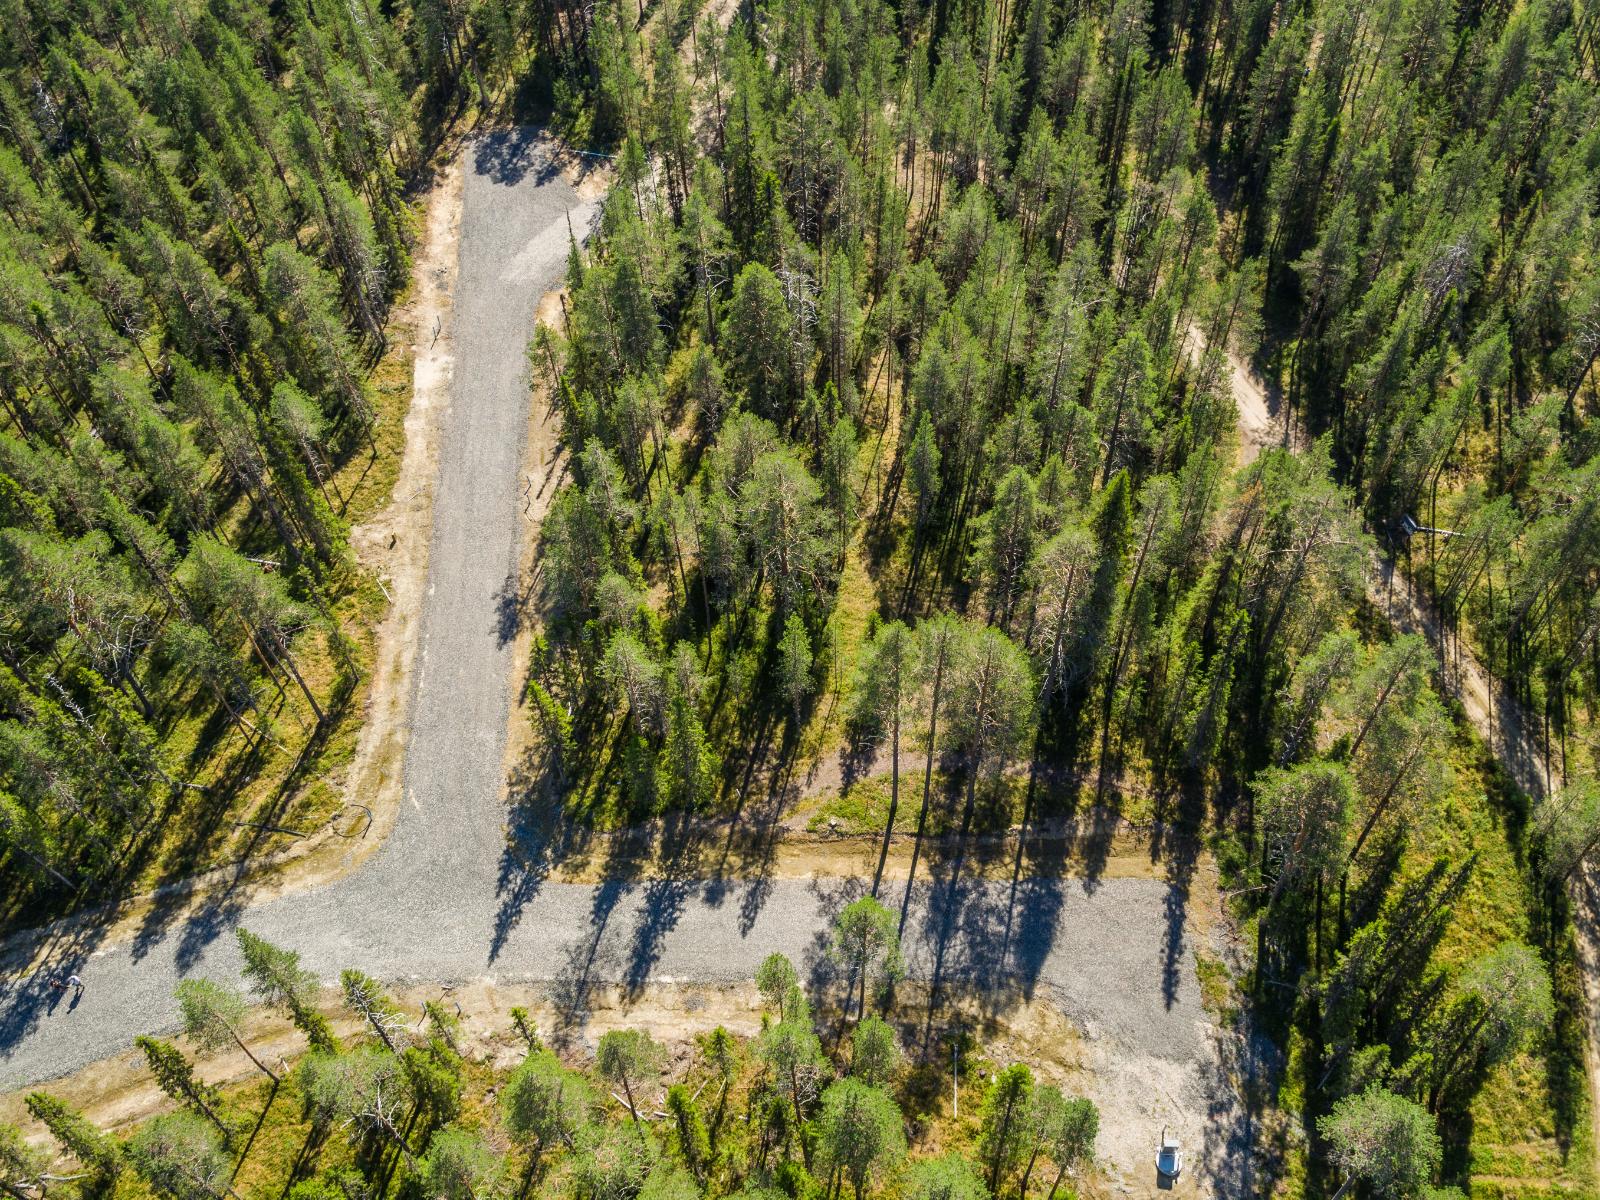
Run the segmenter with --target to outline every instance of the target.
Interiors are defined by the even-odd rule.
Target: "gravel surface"
[[[386,844],[360,871],[327,886],[246,907],[220,902],[124,944],[63,951],[56,960],[87,980],[83,998],[74,1005],[36,976],[0,983],[0,1091],[52,1078],[127,1048],[134,1034],[175,1028],[174,983],[185,974],[236,979],[238,957],[231,931],[239,923],[302,952],[306,965],[331,984],[343,966],[357,965],[388,980],[548,982],[558,1001],[580,1015],[590,986],[675,981],[746,982],[766,953],[783,950],[826,985],[825,933],[831,914],[862,890],[859,880],[615,881],[595,886],[544,882],[505,868],[503,751],[512,695],[512,621],[502,598],[513,595],[519,545],[518,476],[528,415],[525,352],[537,299],[561,278],[569,219],[581,237],[594,213],[528,136],[485,138],[470,152],[464,189],[451,409],[446,413],[403,809]],[[1019,884],[930,882],[913,893],[906,939],[909,972],[914,979],[988,985],[998,999],[1044,988],[1107,1057],[1160,1063],[1177,1108],[1215,1114],[1215,1056],[1183,927],[1183,898],[1161,879],[1031,880]]]
[[[441,879],[424,867],[404,875],[374,868],[320,891],[294,895],[199,928],[184,925],[149,947],[117,946],[96,951],[80,971],[88,987],[75,1007],[40,985],[23,985],[22,996],[38,1002],[33,1028],[17,1041],[8,1017],[9,1054],[0,1065],[0,1090],[13,1090],[124,1050],[135,1034],[175,1028],[174,983],[187,974],[235,981],[240,963],[230,928],[239,916],[254,932],[302,951],[305,964],[333,985],[342,966],[356,965],[392,981],[552,982],[557,998],[579,1016],[589,987],[607,983],[641,988],[646,982],[745,982],[773,949],[787,953],[819,982],[830,982],[821,940],[832,913],[859,892],[844,881],[653,881],[599,885],[547,884],[527,900],[492,964],[488,949],[502,911],[492,870],[462,868]],[[1080,880],[1030,884],[1011,907],[1008,884],[978,883],[958,887],[958,915],[945,934],[946,886],[918,887],[906,940],[909,973],[914,979],[993,984],[999,997],[1043,986],[1091,1038],[1184,1064],[1205,1058],[1195,1027],[1203,1018],[1186,947],[1168,972],[1167,885],[1151,879],[1105,879],[1091,891]],[[1008,950],[1003,935],[1008,908],[1015,921]],[[1163,1001],[1163,980],[1171,977],[1172,1005]],[[884,900],[898,906],[898,892],[887,891]]]

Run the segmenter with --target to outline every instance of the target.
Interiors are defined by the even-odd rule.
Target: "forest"
[[[1372,1195],[1407,1195],[1488,1175],[1516,1194],[1582,1194],[1594,1182],[1581,1005],[1565,887],[1600,841],[1592,766],[1594,525],[1588,440],[1596,393],[1596,22],[1570,6],[1033,4],[767,4],[719,29],[669,9],[641,32],[625,12],[591,29],[598,86],[575,131],[617,146],[616,178],[595,238],[573,247],[561,327],[538,329],[529,356],[560,420],[572,474],[542,526],[545,619],[527,689],[544,771],[535,799],[604,829],[676,812],[762,820],[752,794],[831,754],[869,765],[878,827],[936,841],[1110,810],[1208,846],[1254,951],[1239,1005],[1285,1052],[1273,1099],[1312,1131],[1309,1155],[1284,1140],[1278,1181],[1293,1194],[1333,1194],[1359,1182],[1328,1123],[1360,1104],[1391,1105],[1383,1136],[1438,1129],[1444,1154],[1427,1177],[1366,1182]],[[1567,781],[1535,805],[1485,751],[1440,683],[1441,653],[1463,642],[1492,670]],[[1368,578],[1390,558],[1441,616],[1442,642],[1390,633],[1369,597]],[[1282,434],[1258,455],[1239,441],[1234,386],[1240,373],[1263,378]]]
[[[0,902],[8,926],[118,900],[131,889],[263,849],[272,832],[328,816],[333,797],[317,781],[347,750],[378,590],[353,570],[348,522],[372,509],[397,456],[396,353],[387,360],[387,312],[409,276],[410,217],[402,179],[427,154],[408,92],[426,72],[390,30],[347,5],[49,4],[7,3],[0,70],[3,299],[0,580],[6,630],[0,642],[0,833],[7,884]]]
[[[1594,1151],[1569,887],[1600,845],[1593,711],[1600,692],[1600,489],[1592,420],[1600,397],[1600,21],[1587,5],[1322,1],[1023,0],[576,4],[547,0],[7,2],[0,76],[3,262],[0,811],[4,914],[14,924],[113,900],[167,870],[208,864],[266,825],[338,806],[319,780],[347,739],[378,589],[348,548],[354,493],[381,489],[400,437],[389,315],[407,286],[416,194],[464,114],[545,121],[573,147],[613,156],[613,184],[592,237],[573,237],[560,323],[529,330],[533,385],[559,418],[567,478],[543,521],[526,707],[537,734],[529,803],[599,831],[688,814],[738,823],[771,820],[798,770],[832,756],[860,764],[884,802],[817,815],[928,842],[1107,813],[1157,831],[1152,857],[1210,854],[1250,952],[1227,1006],[1238,1033],[1275,1045],[1262,1155],[1287,1195],[1592,1194]],[[1487,665],[1554,765],[1547,796],[1524,796],[1441,684],[1463,649]],[[759,1161],[788,1196],[903,1189],[899,1174],[812,1173],[809,1154],[831,1111],[821,1092]],[[1440,617],[1442,639],[1395,635],[1371,601],[1369,578],[1388,559]],[[349,1111],[405,1164],[329,1185],[351,1198],[422,1184],[432,1152]],[[1257,454],[1237,430],[1239,376],[1262,379],[1282,434]],[[404,1054],[409,1117],[449,1127],[417,1060],[450,1041],[442,1026]],[[173,1200],[223,1194],[220,1183],[146,1166],[134,1175]],[[712,1195],[746,1186],[746,1175],[699,1173],[676,1133],[683,1170]],[[578,1195],[641,1195],[645,1171],[616,1186],[562,1175]],[[468,1176],[491,1161],[464,1141],[442,1153]],[[979,1195],[964,1176],[927,1195]]]

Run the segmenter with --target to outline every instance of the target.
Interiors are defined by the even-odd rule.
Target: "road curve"
[[[539,297],[560,280],[569,229],[585,230],[593,214],[531,134],[500,134],[479,140],[466,157],[454,322],[455,360],[443,430],[402,807],[389,839],[360,870],[324,886],[265,900],[223,898],[123,942],[90,948],[58,927],[39,931],[39,948],[87,981],[82,999],[71,1004],[37,975],[0,981],[0,1093],[34,1085],[127,1049],[134,1035],[175,1029],[174,984],[187,975],[236,980],[239,962],[232,930],[238,923],[302,953],[304,964],[329,983],[352,964],[390,981],[542,983],[578,1018],[592,987],[677,981],[742,983],[774,949],[789,954],[821,987],[829,984],[824,936],[833,912],[862,891],[859,880],[688,879],[558,885],[525,872],[504,854],[506,802],[502,765],[513,690],[510,613],[519,552],[519,473],[529,417],[525,351]],[[1207,1134],[1197,1120],[1231,1128],[1231,1100],[1202,1007],[1186,927],[1186,891],[1159,879],[975,881],[945,877],[917,885],[904,938],[910,976],[930,983],[980,984],[997,1008],[1025,995],[1043,994],[1076,1021],[1104,1061],[1133,1064],[1160,1087],[1137,1102],[1157,1125],[1172,1112],[1193,1147]]]
[[[359,871],[320,889],[240,909],[246,901],[223,898],[190,917],[142,931],[130,944],[87,951],[55,949],[55,963],[76,968],[89,984],[76,1012],[50,1012],[50,990],[34,977],[0,985],[0,1087],[10,1088],[61,1073],[126,1047],[133,1034],[172,1026],[171,986],[182,973],[232,974],[232,927],[243,920],[306,951],[312,968],[336,973],[338,964],[365,961],[368,946],[378,966],[394,968],[408,965],[381,950],[390,933],[418,927],[411,972],[430,971],[423,925],[462,941],[488,941],[479,928],[466,923],[465,895],[494,894],[505,825],[500,769],[513,689],[511,634],[501,602],[517,572],[522,528],[516,504],[529,411],[525,353],[538,300],[564,273],[568,225],[582,233],[594,212],[548,158],[545,143],[528,132],[483,137],[465,152],[457,294],[451,319],[457,354],[442,434],[401,811],[387,841]],[[58,929],[40,932],[41,945],[66,943]]]

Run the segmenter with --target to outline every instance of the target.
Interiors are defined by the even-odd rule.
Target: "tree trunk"
[[[869,956],[866,934],[863,933],[860,961],[861,982],[857,1018],[858,1023],[864,1016],[867,997],[869,968],[868,962]]]
[[[274,639],[278,643],[275,648],[280,655],[284,664],[311,706],[319,726],[326,722],[326,714],[319,704],[298,670],[286,640],[281,635]]]
[[[1352,761],[1384,706],[1389,696],[1410,663],[1409,657],[1395,672],[1393,676],[1380,693],[1351,746],[1348,757]]]
[[[804,1135],[804,1125],[799,1098],[798,1079],[796,1068],[791,1063],[790,1070],[791,1095],[795,1117],[795,1131],[801,1147],[803,1159],[807,1170],[811,1170],[811,1155],[809,1146]]]
[[[637,1132],[642,1136],[642,1126],[631,1091],[631,1086],[626,1074],[623,1075],[621,1080],[631,1117]]]
[[[942,683],[942,674],[947,652],[945,645],[941,642],[936,663],[930,711],[929,733],[923,792],[913,850],[913,854],[903,896],[898,931],[899,935],[903,936],[908,913],[913,882],[923,836],[931,791],[931,780],[936,742],[937,721]]]
[[[1000,1173],[1004,1158],[1004,1149],[1016,1102],[1014,1095],[1007,1103],[1006,1109],[1002,1117],[998,1136],[996,1140],[997,1152],[990,1169],[989,1182],[990,1195],[997,1195]]]
[[[886,862],[887,855],[896,817],[898,804],[899,756],[900,728],[899,707],[897,703],[893,722],[892,739],[891,804],[871,894],[876,898]]]
[[[271,1079],[275,1087],[281,1083],[281,1077],[265,1065],[253,1052],[234,1028],[230,1025],[228,1031],[234,1041],[256,1067]]]
[[[1040,1145],[1036,1143],[1019,1185],[1018,1195],[1020,1200],[1026,1200],[1029,1182],[1039,1155]]]

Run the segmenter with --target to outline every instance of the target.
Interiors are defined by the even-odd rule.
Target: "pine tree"
[[[988,1185],[991,1193],[997,1193],[1001,1182],[1021,1161],[1026,1147],[1026,1115],[1033,1090],[1032,1073],[1024,1064],[1013,1064],[996,1073],[982,1103],[979,1157],[988,1167]]]
[[[661,756],[673,804],[689,809],[705,807],[714,796],[719,763],[709,744],[700,714],[703,683],[692,647],[680,641],[674,649],[666,684],[666,732]]]
[[[842,1079],[829,1086],[823,1096],[823,1110],[818,1120],[820,1144],[825,1160],[852,1185],[856,1200],[863,1200],[869,1183],[876,1177],[892,1173],[905,1157],[906,1149],[900,1110],[888,1095],[855,1079]]]
[[[218,1112],[215,1092],[196,1077],[193,1066],[177,1047],[169,1042],[142,1035],[135,1039],[159,1088],[176,1102],[189,1106],[199,1116],[210,1122],[226,1141],[232,1137],[231,1131]]]
[[[201,1119],[189,1113],[172,1113],[154,1118],[130,1140],[127,1152],[137,1171],[157,1193],[171,1200],[217,1200],[233,1193],[229,1181],[230,1157],[219,1138]]]
[[[842,416],[833,424],[823,449],[820,479],[824,504],[834,513],[838,536],[838,566],[842,571],[847,554],[850,530],[856,516],[856,466],[858,454],[856,427],[849,416]]]
[[[317,392],[337,397],[342,413],[355,429],[370,439],[373,411],[364,386],[356,354],[337,310],[337,301],[332,284],[319,267],[286,243],[269,246],[263,254],[263,301],[297,378]],[[289,395],[302,395],[291,382],[279,386],[293,388]],[[274,412],[281,404],[274,393]]]
[[[850,1074],[871,1086],[881,1087],[887,1084],[899,1065],[900,1055],[893,1028],[880,1018],[868,1016],[859,1021],[852,1032],[852,1041],[850,1061]]]
[[[230,1043],[241,1049],[257,1068],[270,1078],[276,1086],[281,1078],[262,1062],[238,1033],[246,1011],[244,999],[236,991],[203,979],[180,980],[177,991],[186,1034],[198,1045],[207,1050],[215,1051]]]
[[[848,971],[850,982],[859,979],[858,1023],[864,1016],[869,992],[874,983],[880,991],[893,984],[904,972],[899,933],[893,914],[872,897],[868,896],[851,902],[834,919],[830,952]]]
[[[1362,1094],[1341,1099],[1319,1123],[1319,1132],[1330,1142],[1332,1160],[1347,1176],[1335,1195],[1340,1198],[1358,1181],[1366,1182],[1381,1194],[1405,1194],[1425,1186],[1437,1169],[1441,1156],[1441,1143],[1433,1122],[1419,1106],[1382,1088],[1370,1088]]]
[[[567,1070],[549,1051],[535,1051],[514,1071],[499,1095],[498,1100],[508,1131],[528,1152],[527,1180],[536,1179],[545,1151],[560,1143],[570,1149],[576,1146],[578,1137],[589,1122],[596,1103],[592,1090],[581,1075]]]
[[[32,1092],[26,1098],[26,1106],[33,1118],[46,1126],[62,1148],[82,1165],[89,1174],[89,1183],[85,1190],[94,1194],[108,1194],[115,1184],[123,1165],[122,1155],[115,1141],[96,1128],[94,1124],[64,1101],[43,1092]]]
[[[786,619],[778,645],[777,683],[779,692],[790,703],[796,727],[801,720],[803,703],[814,689],[812,646],[805,625],[797,613],[791,613]]]
[[[711,1152],[709,1136],[695,1099],[682,1083],[671,1085],[666,1094],[666,1108],[672,1119],[677,1149],[686,1166],[698,1182],[703,1184],[711,1163]]]
[[[622,1088],[627,1108],[636,1130],[644,1137],[635,1090],[660,1071],[665,1051],[644,1032],[636,1030],[612,1030],[601,1036],[595,1064],[603,1077]]]
[[[346,1008],[362,1019],[390,1052],[397,1055],[401,1052],[407,1039],[404,1015],[396,1003],[375,979],[356,969],[347,969],[341,973],[341,988]]]
[[[430,1194],[443,1200],[472,1200],[502,1191],[507,1183],[504,1159],[478,1134],[451,1127],[435,1131],[419,1164],[420,1175]]]
[[[754,411],[784,425],[792,418],[796,384],[791,375],[789,353],[790,317],[782,285],[770,269],[758,262],[750,262],[738,274],[733,285],[732,298],[719,340],[732,347],[732,363],[735,381],[748,393]]]
[[[1002,629],[1008,628],[1017,602],[1021,594],[1025,575],[1033,560],[1037,535],[1037,520],[1035,514],[1035,488],[1032,478],[1022,466],[1014,466],[998,484],[994,504],[987,514],[977,550],[983,564],[981,574],[988,584],[990,615]]]
[[[784,1094],[797,1131],[804,1129],[806,1108],[817,1096],[826,1066],[820,1043],[811,1027],[808,1013],[796,1018],[780,1021],[765,1028],[757,1041],[757,1055],[772,1075],[778,1089]],[[809,1169],[812,1158],[811,1142],[802,1135],[799,1140],[803,1157]]]
[[[300,1062],[297,1078],[304,1093],[309,1110],[323,1122],[346,1121],[365,1131],[381,1136],[396,1147],[414,1169],[418,1161],[400,1127],[406,1107],[418,1099],[399,1059],[385,1050],[368,1047],[342,1053],[314,1050]]]
[[[244,961],[243,974],[251,990],[260,1002],[287,1012],[315,1050],[330,1054],[336,1053],[338,1048],[329,1023],[312,1005],[320,988],[315,976],[300,966],[298,953],[274,945],[240,926],[235,931]]]

